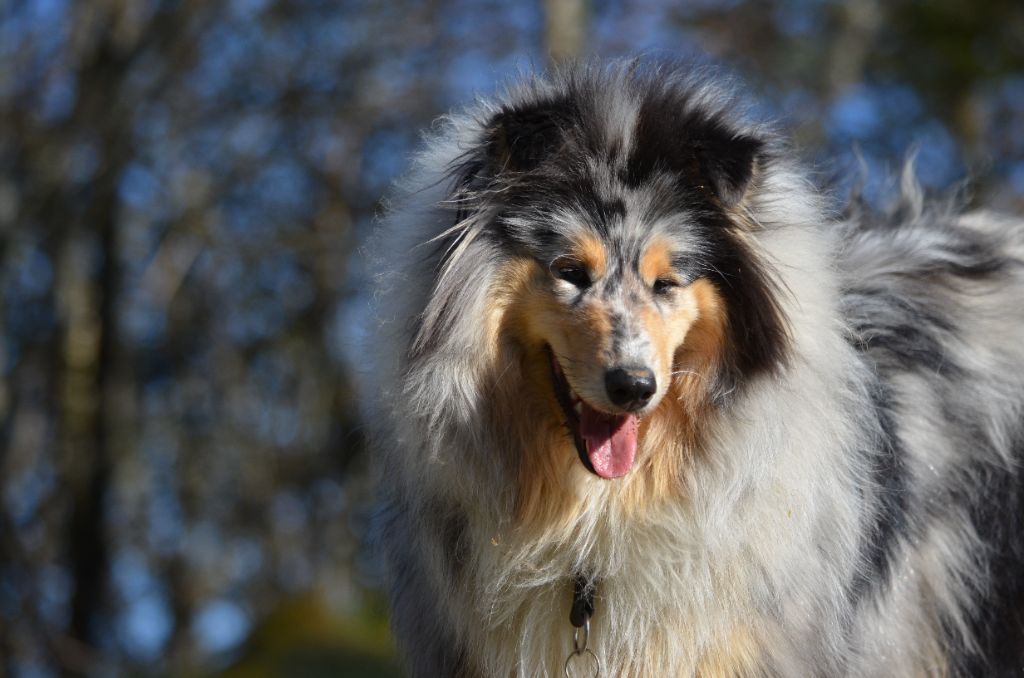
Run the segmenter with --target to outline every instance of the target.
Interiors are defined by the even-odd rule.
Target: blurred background
[[[375,561],[364,539],[372,499],[354,375],[360,368],[367,276],[359,252],[383,193],[432,119],[452,106],[553,58],[647,54],[711,59],[747,83],[765,115],[783,118],[820,180],[848,186],[864,164],[869,199],[884,201],[884,176],[916,148],[920,179],[929,189],[946,190],[969,178],[968,201],[1024,211],[1024,4],[1017,0],[760,0],[560,0],[388,2],[361,0],[0,0],[0,676],[397,676]]]

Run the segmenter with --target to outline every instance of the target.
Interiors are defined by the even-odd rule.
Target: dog
[[[371,423],[380,507],[376,524],[396,640],[411,676],[1014,676],[1024,673],[1024,493],[1019,469],[1024,455],[1024,221],[988,212],[961,212],[952,201],[927,202],[908,170],[888,210],[856,201],[844,212],[815,185],[773,125],[752,118],[744,99],[705,70],[677,64],[630,61],[579,65],[521,79],[501,94],[439,121],[391,194],[368,251],[375,273]]]

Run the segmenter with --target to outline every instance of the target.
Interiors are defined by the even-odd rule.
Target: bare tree
[[[588,13],[585,0],[544,0],[545,22],[545,46],[550,57],[556,61],[570,60],[582,56],[586,47],[588,33],[587,28]]]

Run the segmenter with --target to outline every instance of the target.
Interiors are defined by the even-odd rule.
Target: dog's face
[[[621,477],[632,470],[649,419],[662,411],[700,411],[695,405],[719,399],[744,379],[781,361],[784,333],[770,278],[749,243],[738,215],[755,173],[764,167],[762,141],[729,128],[719,117],[704,117],[689,102],[647,97],[638,89],[614,114],[602,109],[599,101],[564,98],[503,110],[488,123],[481,148],[468,156],[461,186],[460,205],[479,199],[489,208],[487,234],[510,262],[517,284],[502,280],[500,289],[514,290],[512,338],[527,349],[533,379],[545,378],[552,416],[567,424],[584,467],[603,478]]]
[[[621,477],[631,470],[636,457],[642,421],[660,407],[676,382],[700,380],[704,371],[717,362],[723,337],[721,301],[714,287],[686,267],[687,255],[672,238],[658,233],[626,239],[629,230],[624,222],[604,235],[581,223],[576,235],[562,244],[563,251],[545,267],[534,265],[531,285],[524,289],[520,339],[534,348],[535,359],[545,360],[557,411],[551,413],[566,422],[585,467],[603,478]]]

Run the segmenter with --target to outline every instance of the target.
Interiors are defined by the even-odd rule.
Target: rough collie
[[[1019,471],[1024,451],[1024,233],[1021,220],[924,204],[913,180],[906,177],[893,210],[833,212],[771,126],[751,121],[731,91],[683,66],[632,62],[573,67],[523,80],[502,95],[441,120],[392,196],[371,249],[378,277],[372,378],[380,522],[394,631],[411,676],[867,676],[1020,675],[1024,668],[1024,488]]]

